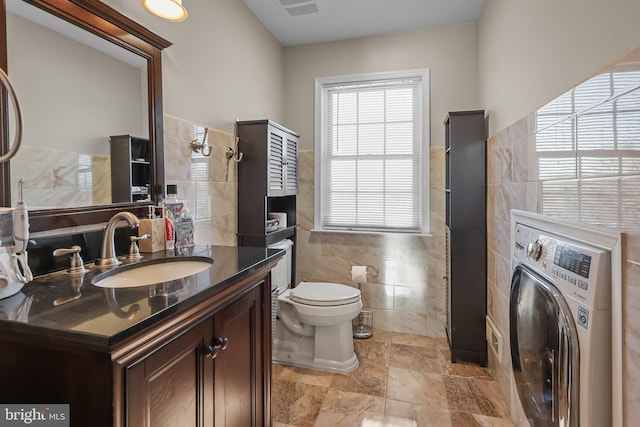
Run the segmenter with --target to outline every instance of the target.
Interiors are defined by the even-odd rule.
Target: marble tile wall
[[[111,184],[110,157],[106,155],[94,155],[54,150],[26,145],[22,145],[17,155],[11,161],[12,206],[15,206],[19,196],[18,183],[20,178],[24,178],[23,190],[24,200],[28,203],[29,209],[66,208],[93,205],[111,204]]]
[[[298,232],[297,241],[297,281],[333,281],[352,285],[350,271],[352,265],[366,265],[369,271],[368,282],[363,288],[364,307],[374,312],[374,321],[379,328],[391,331],[445,337],[445,284],[442,278],[445,270],[444,191],[444,147],[433,147],[430,151],[430,172],[431,236],[418,236],[391,234],[349,234],[313,232],[314,216],[314,150],[303,150],[299,152],[299,192],[297,198]]]
[[[490,351],[490,365],[507,402],[512,402],[512,419],[517,420],[520,415],[516,397],[512,395],[510,384],[511,368],[508,335],[508,303],[511,273],[510,260],[510,209],[517,209],[540,213],[583,223],[605,226],[625,233],[623,248],[623,307],[612,308],[623,311],[624,426],[632,426],[640,416],[640,302],[640,48],[599,74],[514,124],[488,139],[488,309],[504,339],[505,347],[501,361]]]
[[[208,129],[207,142],[212,148],[211,154],[208,158],[199,153],[194,153],[189,144],[195,139],[202,143],[205,132],[205,126],[165,114],[164,119],[164,132],[165,180],[167,184],[176,184],[178,188],[178,198],[185,201],[195,220],[195,240],[197,244],[236,245],[237,213],[237,165],[233,160],[229,161],[224,154],[227,147],[235,147],[235,135],[213,129]]]

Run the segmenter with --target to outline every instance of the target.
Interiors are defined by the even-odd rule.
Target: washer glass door
[[[520,265],[515,268],[512,278],[510,302],[510,332],[512,364],[516,386],[522,405],[531,427],[571,427],[579,425],[578,393],[579,363],[577,333],[570,310],[563,296],[553,284],[524,266]]]

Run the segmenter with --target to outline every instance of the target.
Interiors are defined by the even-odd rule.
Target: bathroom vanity
[[[267,426],[271,424],[270,394],[271,370],[270,270],[283,255],[283,251],[246,247],[196,246],[183,255],[207,257],[215,260],[212,266],[198,274],[155,285],[125,288],[101,288],[91,284],[92,278],[104,271],[93,267],[81,277],[80,298],[61,305],[53,304],[75,292],[78,277],[65,272],[58,272],[37,278],[11,299],[0,300],[0,319],[12,317],[16,320],[0,320],[0,368],[3,386],[0,390],[0,403],[43,404],[70,404],[71,426],[243,426]],[[145,254],[145,259],[180,256],[162,252],[155,254]]]

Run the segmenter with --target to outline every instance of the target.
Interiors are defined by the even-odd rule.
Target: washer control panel
[[[593,308],[604,309],[609,309],[611,305],[611,264],[609,252],[589,245],[584,242],[575,241],[565,236],[557,235],[520,224],[516,224],[514,239],[513,258],[514,265],[521,264],[527,265],[539,274],[545,276],[565,294],[571,296],[581,302]]]

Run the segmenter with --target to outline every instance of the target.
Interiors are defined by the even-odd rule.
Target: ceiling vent
[[[287,13],[291,16],[299,16],[317,13],[319,10],[315,2],[316,1],[302,0],[278,0],[281,5]]]

